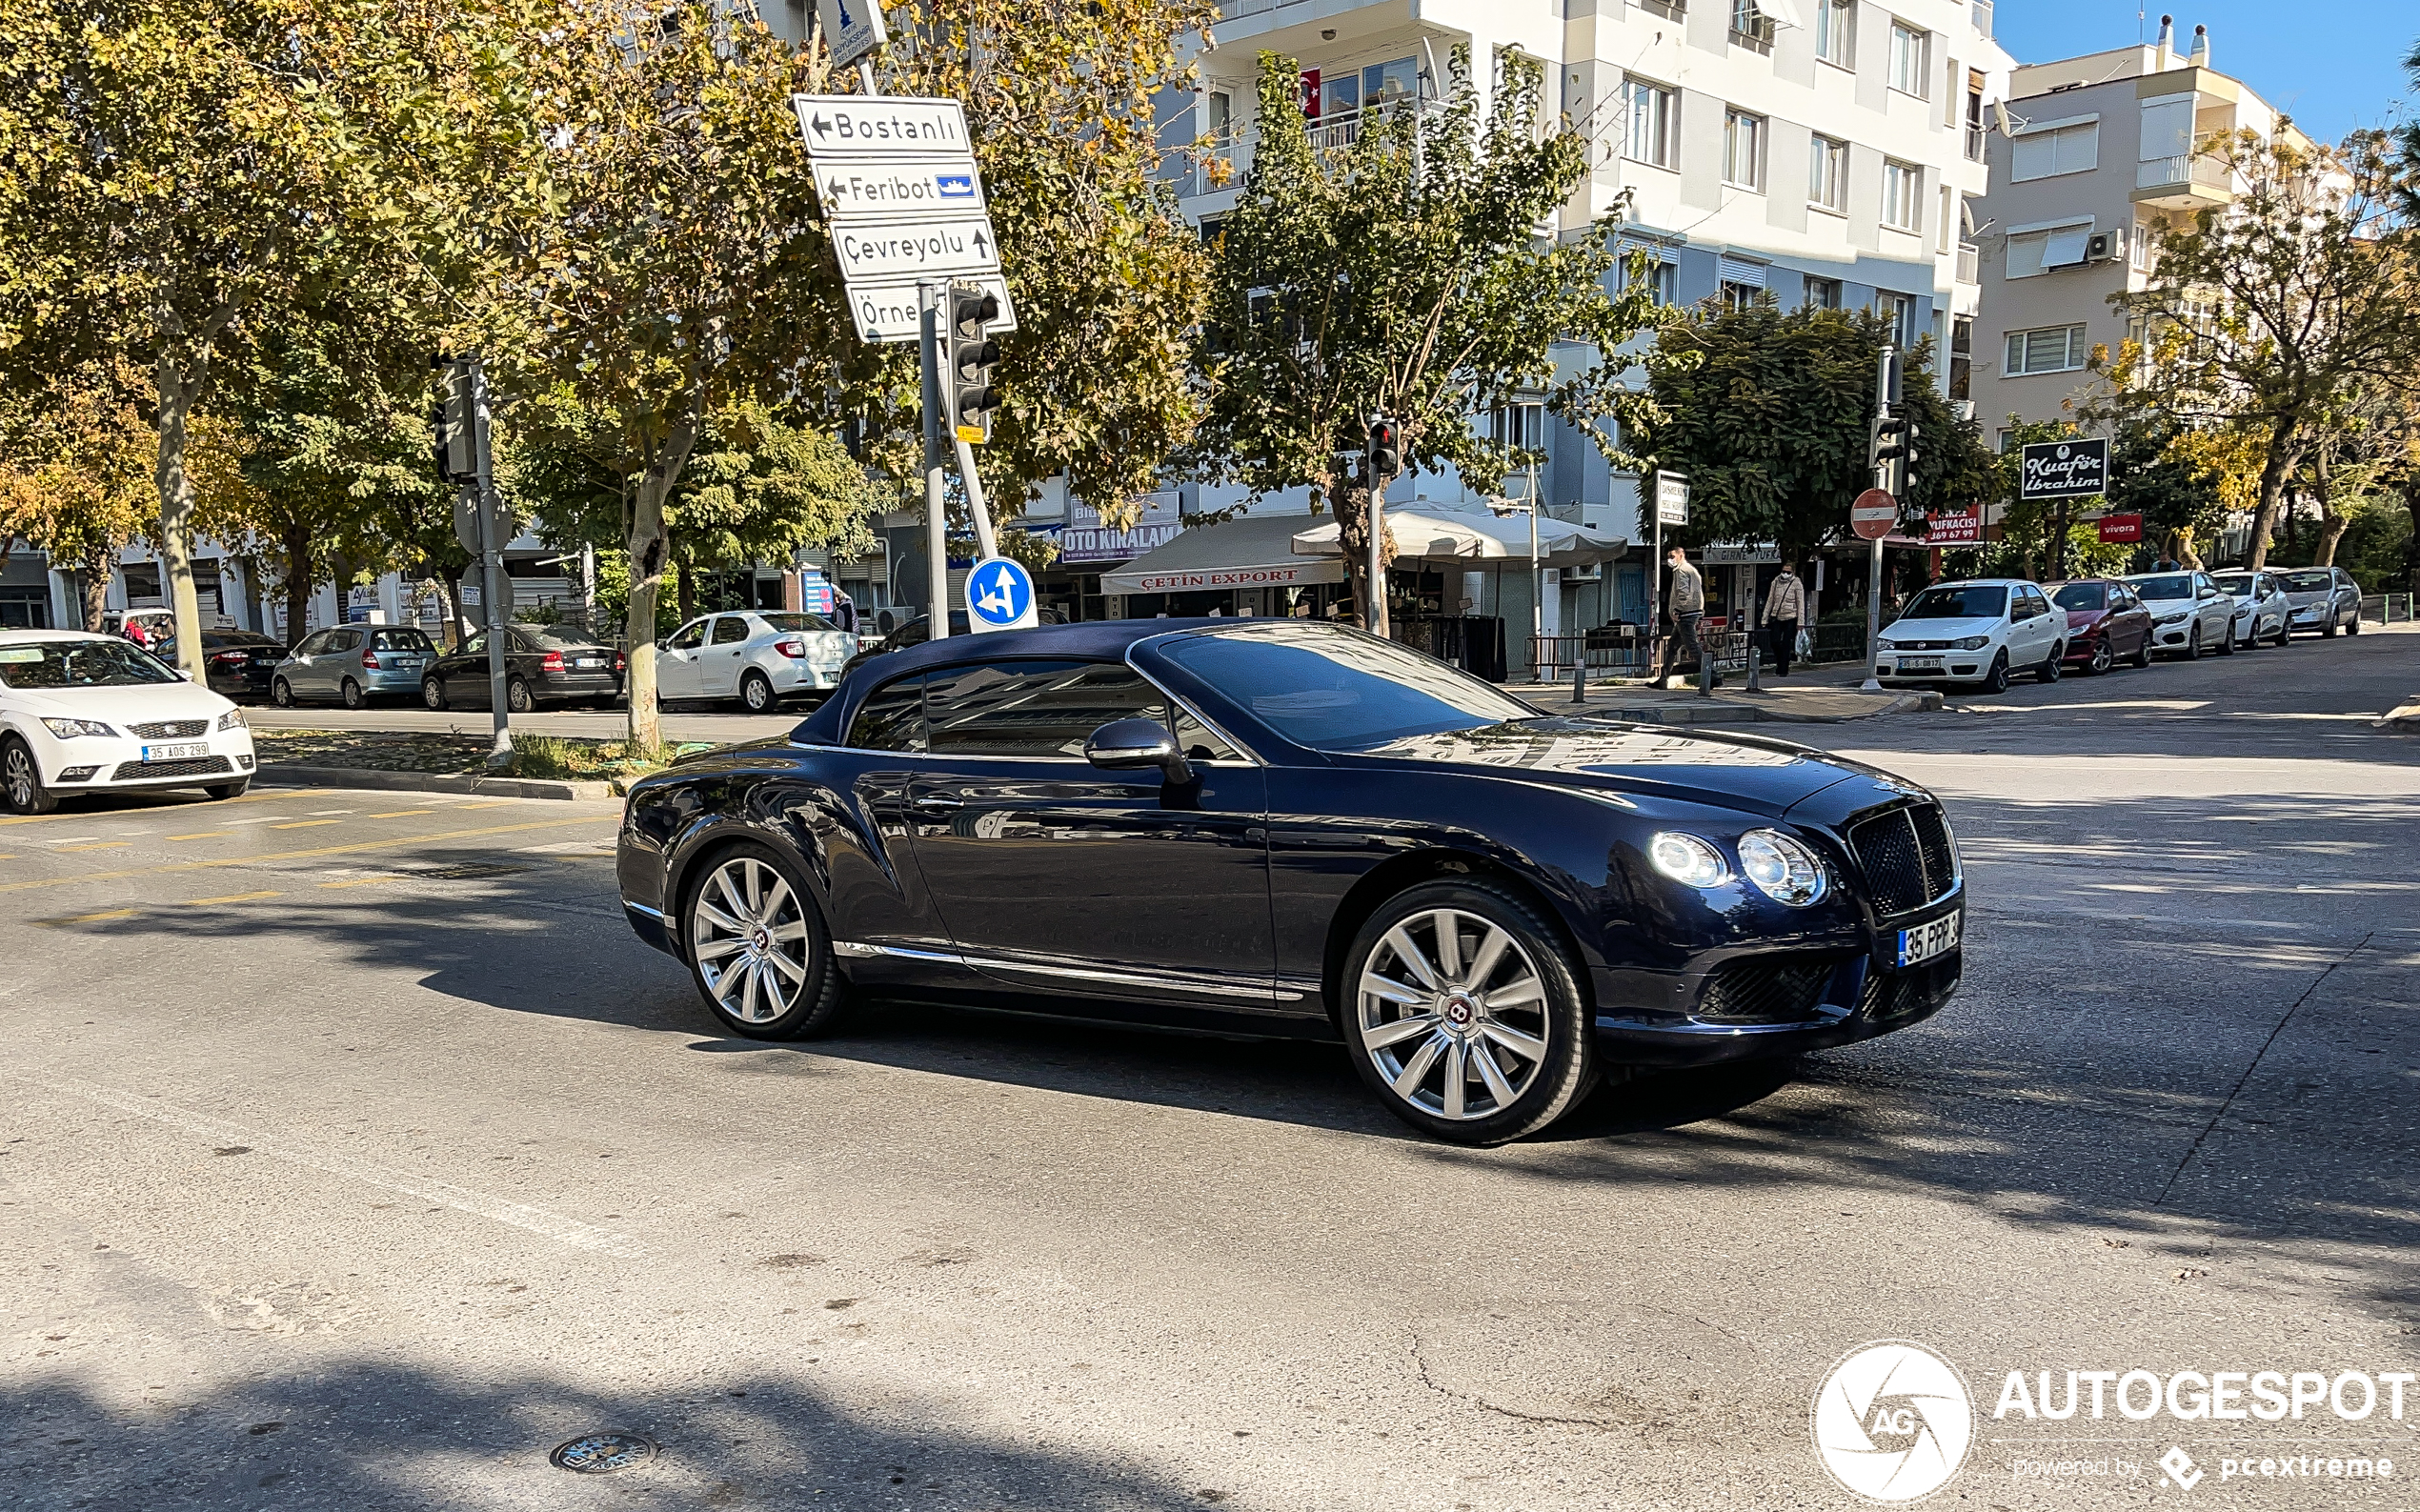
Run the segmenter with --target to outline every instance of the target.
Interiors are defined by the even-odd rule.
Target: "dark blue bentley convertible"
[[[1911,1024],[1941,1007],[1959,982],[1964,894],[1954,841],[1931,796],[1877,771],[1773,739],[1689,735],[1600,718],[1548,716],[1453,667],[1357,631],[1292,619],[1096,622],[933,642],[861,664],[790,736],[703,754],[635,786],[617,860],[625,910],[641,937],[688,964],[708,1004],[733,1033],[783,1038],[824,1029],[850,996],[913,995],[1082,1017],[1340,1038],[1379,1098],[1413,1125],[1449,1139],[1493,1143],[1541,1128],[1578,1103],[1607,1064],[1682,1065],[1839,1045]]]

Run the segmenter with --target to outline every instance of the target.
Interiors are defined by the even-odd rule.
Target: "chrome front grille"
[[[1891,915],[1917,909],[1951,892],[1959,876],[1954,844],[1940,810],[1933,804],[1916,804],[1897,809],[1857,824],[1848,831],[1848,840],[1866,877],[1877,913]]]
[[[129,732],[135,736],[147,739],[173,739],[199,736],[208,733],[211,723],[207,720],[170,720],[128,725]]]

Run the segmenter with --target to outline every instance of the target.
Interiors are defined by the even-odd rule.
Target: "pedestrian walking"
[[[1693,663],[1702,663],[1704,654],[1701,633],[1704,611],[1704,597],[1701,572],[1688,561],[1684,551],[1676,545],[1667,552],[1666,559],[1671,575],[1666,599],[1666,612],[1674,634],[1668,645],[1664,666],[1659,669],[1659,679],[1678,669],[1684,650]]]
[[[1793,562],[1785,562],[1769,590],[1765,607],[1765,621],[1771,637],[1772,653],[1777,676],[1788,676],[1800,625],[1805,616],[1805,587],[1795,574]]]

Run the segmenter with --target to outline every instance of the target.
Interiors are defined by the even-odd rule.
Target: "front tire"
[[[749,842],[714,857],[686,892],[680,917],[681,936],[696,985],[710,1009],[726,1030],[752,1038],[796,1038],[826,1031],[840,1013],[845,984],[835,964],[827,929],[797,871],[768,848]]]
[[[2188,629],[2188,641],[2182,655],[2185,660],[2196,662],[2202,657],[2203,648],[2199,621],[2197,619]]]
[[[2103,635],[2093,640],[2085,671],[2090,675],[2101,675],[2109,673],[2115,664],[2114,652],[2108,637]]]
[[[1992,695],[2007,693],[2010,682],[2010,671],[2007,653],[2004,648],[1996,655],[1981,686],[1981,691]]]
[[[421,687],[424,707],[434,712],[443,712],[449,708],[449,701],[443,680],[437,677],[425,677]]]
[[[2278,648],[2285,648],[2289,643],[2290,633],[2290,615],[2281,617],[2276,631],[2273,645]]]
[[[739,689],[739,698],[744,709],[750,714],[765,714],[774,707],[775,694],[769,679],[760,672],[751,671],[742,677]]]
[[[2350,635],[2358,635],[2361,632],[2359,611],[2357,607],[2346,623],[2347,634]]]
[[[277,677],[272,682],[271,693],[272,701],[274,706],[283,709],[292,708],[294,704],[294,696],[290,684],[284,677]]]
[[[20,815],[41,815],[55,811],[58,798],[42,784],[37,764],[30,747],[21,737],[10,736],[0,741],[0,801],[4,801],[10,812]]]
[[[250,778],[244,778],[230,782],[205,785],[203,790],[209,798],[219,801],[230,800],[243,796],[249,788]]]
[[[1569,954],[1531,904],[1490,881],[1458,880],[1425,883],[1386,901],[1361,926],[1344,956],[1342,1028],[1357,1071],[1391,1112],[1423,1133],[1455,1142],[1494,1145],[1535,1132],[1575,1108],[1597,1079],[1590,1018]]]
[[[348,710],[358,711],[366,706],[366,696],[361,687],[354,679],[347,678],[342,684],[340,695],[343,705]]]

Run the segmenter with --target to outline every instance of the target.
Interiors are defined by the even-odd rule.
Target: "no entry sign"
[[[1852,504],[1850,514],[1852,530],[1863,540],[1879,540],[1890,534],[1898,520],[1898,504],[1892,494],[1883,489],[1868,489],[1860,494]]]

